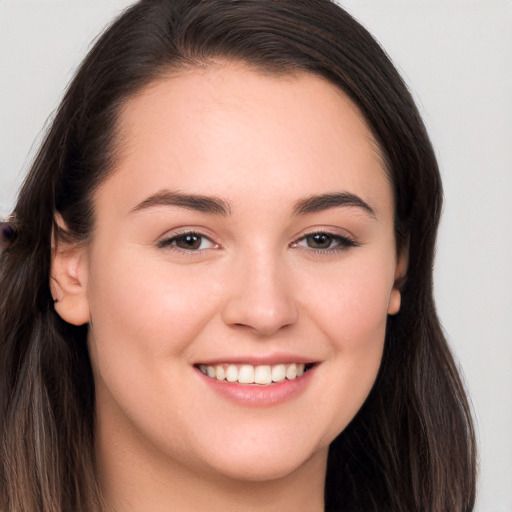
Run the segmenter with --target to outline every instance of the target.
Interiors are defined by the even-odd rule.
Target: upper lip
[[[249,364],[254,366],[263,365],[292,364],[290,363],[307,364],[313,364],[319,361],[315,359],[293,354],[276,354],[272,355],[251,355],[243,356],[241,355],[210,358],[198,361],[194,364],[201,365],[213,366],[221,364]]]

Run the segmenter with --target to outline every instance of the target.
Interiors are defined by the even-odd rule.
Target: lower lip
[[[226,399],[239,405],[263,407],[277,405],[283,403],[296,397],[305,391],[316,369],[316,365],[301,376],[294,379],[268,385],[247,385],[216,380],[205,375],[197,369],[198,375],[209,388]]]

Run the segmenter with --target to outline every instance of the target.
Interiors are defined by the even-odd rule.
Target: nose
[[[268,257],[260,257],[255,260],[248,258],[240,262],[230,269],[228,292],[229,295],[222,312],[222,319],[228,326],[244,327],[261,336],[269,336],[288,326],[295,324],[298,319],[298,308],[293,292],[293,284],[282,265]]]

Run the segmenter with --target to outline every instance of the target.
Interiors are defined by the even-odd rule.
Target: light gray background
[[[439,312],[457,358],[461,364],[472,399],[478,431],[481,463],[477,512],[512,512],[512,300],[512,213],[509,199],[512,193],[512,2],[508,0],[341,0],[342,4],[380,40],[413,90],[436,148],[444,178],[446,202],[440,237],[436,273],[436,295]],[[130,0],[0,0],[0,216],[9,213],[22,176],[29,164],[46,119],[55,107],[74,69],[98,32],[116,12],[129,4]]]

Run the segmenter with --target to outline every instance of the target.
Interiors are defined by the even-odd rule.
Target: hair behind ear
[[[53,252],[51,245],[52,217],[42,215],[34,207],[32,217],[24,215],[25,204],[21,199],[18,203],[18,213],[24,235],[16,246],[0,253],[0,510],[33,512],[37,510],[85,512],[91,510],[101,510],[94,467],[92,433],[94,395],[93,378],[86,346],[87,326],[76,327],[63,319],[54,311],[50,287],[59,299],[62,292],[56,289],[57,281],[48,282],[53,254],[58,255],[57,247]],[[65,245],[62,241],[59,248],[61,254],[57,259],[62,268],[78,268],[76,263],[69,264],[80,252],[64,251]],[[71,308],[75,316],[65,315],[77,324],[83,323],[83,313],[79,319],[77,308]]]

